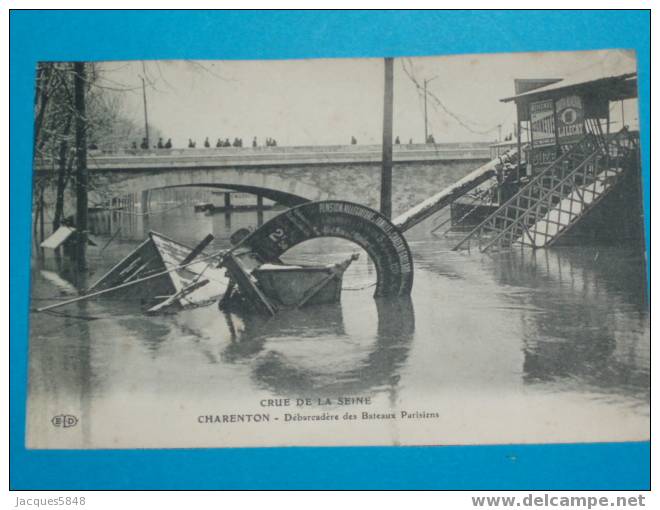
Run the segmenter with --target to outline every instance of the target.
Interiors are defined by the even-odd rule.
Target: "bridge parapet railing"
[[[342,163],[379,162],[382,157],[382,147],[377,145],[360,146],[360,150],[354,150],[349,146],[330,146],[331,150],[325,151],[326,147],[318,147],[306,152],[299,147],[292,151],[285,147],[270,147],[265,150],[259,148],[195,149],[172,149],[140,150],[110,154],[91,150],[88,155],[88,165],[90,169],[115,168],[125,169],[136,168],[164,167],[245,166],[279,165],[309,163]],[[487,144],[466,147],[417,144],[402,149],[398,145],[393,152],[394,161],[472,160],[488,159],[489,151]],[[52,161],[45,159],[34,165],[40,172],[53,168]]]
[[[353,145],[312,145],[290,146],[260,146],[254,147],[250,146],[240,147],[209,147],[157,149],[157,148],[144,149],[118,148],[89,150],[90,154],[98,156],[139,155],[161,155],[184,154],[192,153],[197,154],[209,153],[214,154],[260,154],[265,153],[274,154],[283,153],[287,154],[317,152],[325,153],[334,152],[350,152],[357,153],[381,150],[381,145],[375,144]],[[421,144],[394,144],[393,151],[399,152],[423,150],[438,151],[457,149],[471,150],[488,148],[491,144],[487,142],[456,142],[452,143]]]

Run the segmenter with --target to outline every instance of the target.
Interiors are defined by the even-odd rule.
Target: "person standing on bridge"
[[[393,142],[397,145],[401,144],[400,143],[400,140],[398,135],[395,139],[395,142]]]
[[[157,145],[158,150],[159,149],[163,149],[164,147],[163,141],[162,138],[159,138]]]
[[[226,138],[224,143],[223,146],[224,147],[231,147],[231,142],[230,144],[229,138]]]
[[[204,143],[204,147],[206,148],[210,148],[210,144],[209,139],[210,138],[206,137]]]
[[[257,139],[257,138],[255,135],[252,142],[252,147],[255,148],[258,146]]]
[[[351,136],[351,145],[356,145],[357,143],[357,139],[353,136]]]
[[[148,143],[146,137],[143,137],[142,140],[140,147],[141,149],[145,150],[149,148]]]
[[[171,149],[172,147],[172,143],[171,138],[168,138],[167,142],[166,142],[164,147],[167,149]]]
[[[223,147],[223,143],[221,138],[218,138],[215,146],[217,147],[215,148],[219,148]]]
[[[196,142],[189,138],[188,144],[188,148],[195,148],[196,146]]]

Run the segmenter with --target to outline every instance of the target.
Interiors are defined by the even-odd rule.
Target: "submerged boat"
[[[87,294],[117,288],[111,295],[121,296],[130,293],[131,297],[139,299],[147,308],[147,312],[156,312],[166,309],[196,306],[215,301],[225,292],[228,282],[223,270],[217,267],[217,258],[201,249],[214,238],[210,235],[195,249],[155,232],[151,231],[145,241],[112,268],[88,289]],[[126,285],[134,281],[135,285]]]
[[[203,251],[212,239],[211,234],[196,247],[192,248],[156,232],[151,231],[145,241],[113,267],[88,289],[87,294],[103,292],[118,297],[129,295],[140,300],[148,313],[205,305],[219,300],[220,308],[266,313],[272,315],[284,308],[299,307],[315,304],[337,303],[340,299],[343,273],[358,255],[354,255],[337,264],[321,265],[291,265],[278,262],[264,263],[257,254],[237,244],[229,250],[213,254]]]
[[[240,249],[224,257],[223,264],[227,269],[230,282],[225,294],[220,302],[220,307],[225,309],[250,308],[262,313],[273,315],[283,308],[299,308],[307,305],[337,303],[340,299],[344,272],[359,255],[355,254],[339,263],[324,265],[292,265],[281,263],[263,263],[257,254],[247,249]]]

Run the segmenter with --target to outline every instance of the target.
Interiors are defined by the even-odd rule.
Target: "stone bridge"
[[[381,146],[347,146],[227,148],[215,149],[182,149],[135,151],[111,154],[90,151],[88,158],[90,181],[90,205],[105,203],[114,198],[139,194],[144,202],[150,190],[177,187],[205,187],[247,192],[270,199],[287,206],[297,205],[307,200],[338,199],[352,201],[377,208],[379,199]],[[490,159],[488,144],[429,144],[395,145],[393,153],[393,213],[399,213],[453,182]],[[36,168],[35,179],[52,171],[45,165]],[[54,192],[47,189],[46,195]]]

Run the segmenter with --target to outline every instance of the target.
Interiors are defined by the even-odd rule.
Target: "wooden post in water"
[[[261,226],[264,222],[264,199],[262,195],[257,195],[257,226]]]
[[[392,145],[393,123],[393,58],[385,58],[384,63],[384,93],[383,128],[382,159],[380,209],[381,213],[388,218],[391,218],[392,210]]]
[[[86,253],[88,218],[88,193],[87,154],[86,126],[85,89],[85,62],[74,62],[74,106],[76,114],[75,123],[76,167],[76,227],[78,232],[77,255],[78,267],[82,269],[86,266],[85,257]]]

